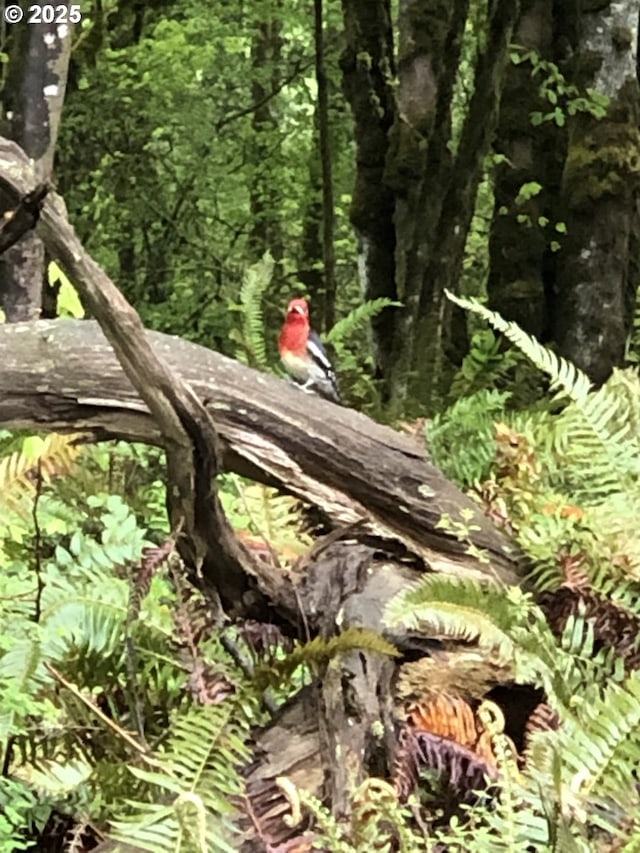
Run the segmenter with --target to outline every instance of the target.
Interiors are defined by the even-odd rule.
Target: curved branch
[[[97,318],[117,357],[124,372],[145,403],[162,435],[166,453],[168,482],[167,499],[172,528],[181,525],[184,532],[177,545],[185,562],[213,585],[226,604],[237,605],[252,584],[254,561],[237,539],[223,512],[215,487],[215,478],[218,472],[218,441],[212,418],[188,384],[176,376],[151,346],[140,317],[105,273],[84,249],[68,220],[64,202],[54,193],[49,193],[42,209],[39,232],[51,257],[57,259],[73,281],[87,310]],[[0,138],[0,178],[4,186],[2,195],[23,197],[34,180],[33,164],[18,146]]]

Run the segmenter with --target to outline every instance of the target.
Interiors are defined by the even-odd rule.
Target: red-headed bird
[[[288,374],[304,391],[315,393],[338,404],[340,400],[335,373],[322,342],[316,333],[310,328],[308,303],[305,299],[297,298],[289,302],[284,324],[279,337],[279,351],[282,362]]]

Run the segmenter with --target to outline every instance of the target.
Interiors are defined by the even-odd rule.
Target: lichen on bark
[[[583,8],[579,23],[580,39],[576,47],[576,80],[609,98],[606,114],[600,118],[588,112],[578,113],[570,122],[569,145],[564,166],[562,188],[567,227],[567,239],[559,258],[556,287],[555,335],[563,354],[587,372],[595,382],[603,382],[624,357],[625,341],[631,327],[635,299],[637,260],[635,256],[640,240],[640,216],[638,212],[640,197],[640,96],[634,47],[638,37],[638,9],[636,0],[621,0],[621,2]],[[626,48],[619,38],[621,28],[630,29],[632,36]]]

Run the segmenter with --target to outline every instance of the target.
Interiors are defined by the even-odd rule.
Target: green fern
[[[489,329],[484,328],[475,332],[471,340],[469,350],[453,379],[449,393],[449,399],[459,401],[465,397],[473,395],[480,391],[495,388],[499,383],[506,384],[508,375],[518,364],[521,357],[513,351],[504,352],[500,339]]]
[[[167,744],[156,756],[158,769],[151,770],[132,766],[130,770],[144,785],[151,802],[143,801],[131,803],[132,812],[112,822],[112,835],[117,840],[134,844],[153,853],[180,853],[190,851],[202,853],[212,850],[230,853],[238,848],[230,844],[237,833],[234,822],[235,810],[231,801],[242,794],[243,786],[237,768],[248,761],[250,753],[246,745],[249,724],[238,703],[228,700],[219,705],[202,707],[176,717]]]
[[[383,618],[385,623],[391,627],[398,625],[425,635],[474,644],[490,653],[494,662],[511,668],[515,680],[543,687],[555,707],[569,707],[576,693],[589,684],[611,677],[615,669],[612,653],[605,650],[593,655],[593,633],[582,618],[571,623],[560,643],[554,637],[542,612],[531,596],[517,588],[507,589],[490,582],[481,584],[471,579],[450,578],[432,574],[426,576],[415,586],[393,598],[386,607]]]
[[[544,420],[544,427],[538,437],[561,463],[562,471],[558,478],[569,477],[568,489],[584,502],[597,502],[614,493],[631,490],[640,473],[640,443],[627,414],[625,395],[618,393],[607,383],[598,390],[593,392],[588,376],[574,365],[543,346],[512,322],[507,321],[475,300],[463,299],[447,292],[448,297],[456,304],[484,318],[524,353],[530,361],[550,378],[552,388],[556,390],[558,397],[572,401],[558,418]]]
[[[528,774],[534,787],[549,786],[549,780],[554,779],[555,797],[564,814],[580,824],[589,824],[607,832],[617,832],[625,813],[637,812],[640,802],[631,771],[640,763],[640,681],[635,673],[623,685],[613,684],[606,687],[601,696],[592,696],[576,704],[575,711],[564,715],[563,724],[557,731],[535,733],[527,754]]]
[[[363,651],[397,658],[399,653],[395,646],[373,631],[355,627],[351,627],[338,635],[327,640],[319,636],[304,644],[299,644],[283,658],[260,666],[256,669],[254,680],[259,689],[278,686],[289,679],[299,666],[305,666],[320,670],[336,657],[354,651]]]
[[[505,408],[511,393],[485,389],[477,392],[472,396],[461,398],[443,413],[435,416],[427,431],[428,445],[434,461],[448,477],[464,488],[487,478],[495,454],[494,421],[504,417]],[[457,452],[463,446],[465,452]]]
[[[250,483],[235,475],[227,475],[222,478],[221,499],[225,512],[234,526],[242,531],[249,531],[252,536],[260,536],[265,546],[286,554],[300,556],[312,544],[310,538],[302,529],[302,521],[299,502],[290,496],[280,493],[275,489],[256,483]]]
[[[241,326],[239,330],[235,330],[230,334],[231,339],[240,344],[240,348],[236,352],[236,359],[260,370],[267,370],[269,366],[266,350],[264,321],[262,303],[264,295],[271,281],[275,262],[268,251],[259,261],[246,269],[239,295],[239,304],[232,309],[242,314]]]
[[[483,318],[522,351],[533,364],[550,377],[551,386],[576,402],[584,401],[592,387],[591,382],[586,374],[570,362],[557,356],[553,352],[542,345],[532,336],[523,331],[515,322],[505,320],[496,312],[492,311],[476,300],[461,298],[446,290],[447,297],[455,304]]]
[[[51,433],[44,438],[37,436],[28,436],[21,440],[21,448],[0,458],[0,502],[5,508],[22,515],[30,514],[35,493],[38,471],[43,483],[49,483],[54,477],[67,475],[72,471],[76,460],[81,451],[78,441],[81,436]]]
[[[386,308],[393,307],[402,307],[400,303],[384,297],[367,301],[353,309],[344,317],[337,322],[325,337],[326,342],[340,352],[345,342],[357,332],[361,333],[363,329],[366,329],[371,320],[379,314]]]

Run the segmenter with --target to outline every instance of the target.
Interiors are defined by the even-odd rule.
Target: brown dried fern
[[[36,494],[38,479],[43,483],[49,483],[55,478],[65,476],[72,472],[76,460],[82,449],[80,443],[84,437],[80,434],[65,435],[52,433],[43,438],[41,449],[37,454],[27,454],[22,450],[18,450],[0,459],[0,505],[22,515],[31,514],[31,505]]]
[[[393,771],[393,782],[400,801],[405,802],[418,785],[422,769],[429,769],[437,775],[441,782],[454,790],[464,801],[475,791],[487,788],[488,782],[497,777],[496,768],[483,760],[472,750],[454,741],[429,732],[420,731],[416,732],[406,727],[400,733]]]

